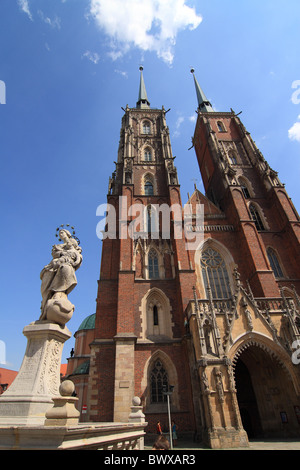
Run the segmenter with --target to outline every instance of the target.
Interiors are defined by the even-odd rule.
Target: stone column
[[[27,346],[21,367],[14,381],[6,392],[1,395],[0,400],[0,425],[35,425],[44,424],[46,411],[53,405],[52,397],[59,396],[61,357],[64,343],[71,337],[71,333],[66,326],[61,326],[57,324],[46,321],[37,321],[30,324],[24,328],[23,333],[27,338]]]
[[[114,407],[114,422],[127,422],[134,393],[134,355],[136,339],[137,339],[135,335],[128,333],[120,333],[114,337],[116,345],[115,374]]]

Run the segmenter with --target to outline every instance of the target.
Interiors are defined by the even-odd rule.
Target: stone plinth
[[[80,413],[75,406],[79,399],[71,395],[75,392],[75,387],[72,381],[66,379],[60,386],[59,390],[61,397],[53,397],[54,406],[46,412],[45,426],[59,426],[78,425]]]
[[[0,396],[0,426],[5,425],[35,425],[44,424],[46,411],[54,404],[52,398],[59,395],[61,358],[64,342],[70,338],[71,334],[66,326],[62,327],[56,324],[45,321],[36,321],[25,327],[23,333],[27,338],[27,347],[19,373],[7,391]]]
[[[95,450],[138,450],[140,440],[144,438],[146,423],[137,424],[127,423],[83,423],[76,426],[10,426],[2,427],[0,424],[0,450]]]
[[[145,416],[143,412],[143,408],[141,405],[141,401],[139,397],[135,396],[132,400],[131,412],[129,416],[129,423],[141,424],[145,424]],[[137,447],[140,450],[144,450],[144,437],[141,437],[138,442]]]

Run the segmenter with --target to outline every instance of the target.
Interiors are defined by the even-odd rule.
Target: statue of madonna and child
[[[77,283],[75,272],[80,266],[82,262],[82,250],[79,244],[79,240],[74,235],[75,231],[72,236],[70,231],[64,228],[59,228],[58,230],[59,240],[63,242],[52,246],[52,259],[50,263],[44,267],[40,274],[41,284],[41,292],[42,296],[40,320],[56,323],[63,327],[71,318],[75,308],[68,298],[68,294],[76,287]]]

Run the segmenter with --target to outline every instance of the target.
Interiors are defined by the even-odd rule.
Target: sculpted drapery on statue
[[[52,259],[50,263],[44,267],[40,274],[42,299],[41,308],[41,315],[39,320],[44,320],[59,324],[63,326],[69,321],[73,314],[75,307],[68,299],[68,294],[74,289],[77,284],[75,272],[80,266],[82,262],[82,251],[78,239],[67,230],[63,228],[59,230],[59,239],[63,243],[52,246]]]

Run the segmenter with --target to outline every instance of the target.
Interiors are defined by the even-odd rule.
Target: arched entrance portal
[[[235,372],[238,403],[243,426],[248,435],[249,439],[259,437],[263,435],[260,418],[256,397],[252,383],[251,377],[248,368],[240,358],[237,362]]]
[[[275,357],[263,349],[257,346],[252,345],[244,348],[234,361],[235,365],[234,369],[238,403],[244,428],[248,434],[249,439],[253,438],[270,437],[299,437],[300,433],[300,425],[297,417],[299,406],[299,402],[290,375]]]

